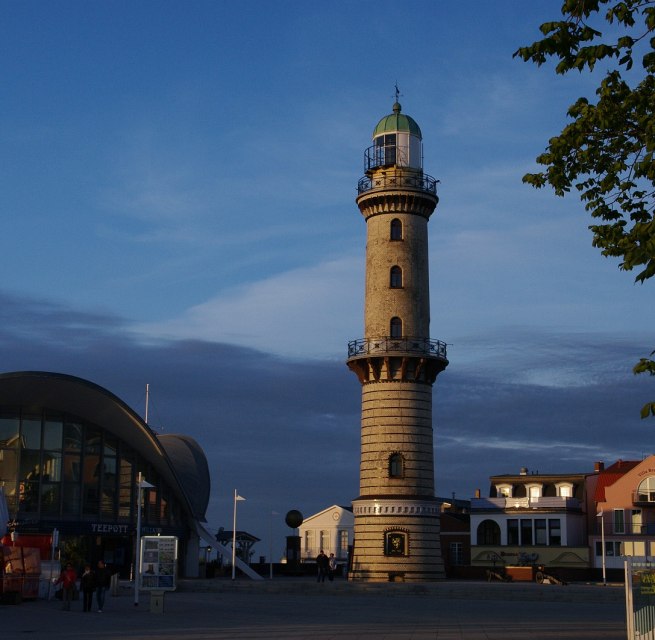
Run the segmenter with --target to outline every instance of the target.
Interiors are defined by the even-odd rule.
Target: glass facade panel
[[[103,515],[110,516],[114,514],[115,510],[117,479],[117,463],[116,458],[106,456],[103,458],[101,484],[102,488],[101,510]]]
[[[36,513],[38,509],[39,486],[39,482],[19,482],[19,491],[18,508],[20,513]]]
[[[63,494],[63,513],[66,515],[70,515],[79,516],[81,503],[81,485],[77,483],[71,484],[64,483]]]
[[[99,494],[100,474],[100,455],[86,454],[83,459],[83,512],[86,514],[97,514],[99,511],[100,498]]]
[[[64,426],[64,448],[68,451],[81,451],[82,445],[82,436],[83,428],[81,424],[76,422],[67,422]]]
[[[146,494],[147,498],[145,513],[145,522],[152,524],[159,524],[159,512],[157,506],[158,502],[157,497],[157,492],[156,488],[144,490],[144,494]]]
[[[169,524],[169,514],[168,501],[163,495],[160,504],[160,520],[161,524]]]
[[[20,454],[20,464],[19,481],[29,481],[33,482],[38,480],[40,476],[40,450],[23,450]]]
[[[0,449],[0,481],[8,481],[15,482],[17,478],[18,466],[18,449]]]
[[[42,425],[41,416],[24,416],[21,425],[21,445],[27,449],[41,449],[41,427]]]
[[[7,482],[0,479],[0,485],[3,489],[6,500],[9,513],[11,515],[15,514],[18,504],[17,493],[16,488],[17,486],[15,482]]]
[[[0,411],[0,446],[18,446],[19,428],[19,417],[18,412],[14,412],[9,410]]]
[[[62,417],[51,416],[47,415],[44,424],[43,443],[44,449],[57,450],[62,450],[63,425]]]
[[[81,477],[81,458],[79,454],[67,454],[64,455],[64,469],[63,467],[64,479],[67,482],[78,482]]]
[[[118,452],[118,441],[116,437],[110,434],[105,432],[104,437],[104,448],[103,448],[105,456],[117,456]]]
[[[532,519],[521,519],[521,545],[533,545],[532,530]]]
[[[120,463],[119,492],[119,518],[129,518],[133,501],[132,500],[132,488],[133,466],[132,462],[130,460],[123,458]]]
[[[41,487],[41,510],[43,514],[49,514],[58,515],[60,512],[60,506],[61,490],[60,483],[46,483],[44,482]]]
[[[88,453],[101,453],[101,430],[87,426],[84,433],[84,451]]]
[[[44,451],[43,454],[42,468],[44,481],[53,482],[60,482],[62,478],[62,454],[58,451]]]

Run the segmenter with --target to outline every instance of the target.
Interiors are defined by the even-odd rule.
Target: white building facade
[[[315,560],[321,549],[328,555],[333,552],[339,563],[344,564],[348,562],[348,553],[353,541],[354,517],[351,509],[334,505],[322,511],[307,518],[298,528],[301,548],[301,561],[306,562]]]

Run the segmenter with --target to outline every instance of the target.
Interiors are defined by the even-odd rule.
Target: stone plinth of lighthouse
[[[348,345],[348,367],[357,375],[362,388],[360,494],[352,503],[355,517],[353,558],[350,579],[357,581],[429,581],[445,577],[440,544],[440,510],[435,497],[432,412],[432,387],[437,376],[448,364],[445,343],[430,338],[428,222],[438,202],[435,179],[423,172],[422,135],[417,122],[401,112],[401,105],[396,101],[392,113],[381,119],[373,132],[373,145],[365,151],[365,176],[359,180],[357,204],[367,224],[364,338],[352,341]]]

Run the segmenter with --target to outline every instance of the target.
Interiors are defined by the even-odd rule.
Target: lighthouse
[[[402,112],[397,90],[392,113],[380,119],[373,133],[373,145],[366,149],[364,156],[365,175],[358,182],[357,205],[365,220],[367,232],[364,325],[364,338],[349,341],[347,366],[356,374],[362,389],[360,482],[359,496],[352,502],[355,519],[351,581],[430,581],[445,577],[440,542],[440,509],[435,497],[434,474],[432,408],[432,388],[437,376],[448,364],[445,343],[430,338],[428,222],[438,203],[437,181],[423,171],[422,134],[415,120]]]

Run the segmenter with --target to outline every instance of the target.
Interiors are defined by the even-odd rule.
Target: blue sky
[[[435,393],[436,493],[470,498],[476,488],[487,489],[489,474],[516,472],[522,466],[549,472],[593,470],[593,461],[648,455],[651,424],[639,420],[639,406],[653,397],[650,381],[632,376],[631,365],[652,350],[653,285],[640,286],[591,246],[589,219],[575,195],[563,199],[520,183],[549,139],[564,126],[566,107],[581,95],[592,95],[596,76],[563,76],[511,59],[517,47],[539,38],[538,25],[559,16],[559,2],[242,2],[62,2],[0,1],[0,271],[0,355],[3,371],[41,369],[80,375],[106,387],[140,411],[146,382],[151,385],[156,428],[193,435],[207,452],[214,480],[209,525],[230,527],[230,497],[235,486],[249,500],[241,505],[244,527],[265,538],[268,512],[297,508],[308,515],[334,503],[347,504],[358,494],[359,384],[344,364],[347,340],[362,337],[365,224],[353,200],[375,123],[391,110],[395,82],[400,86],[402,108],[422,126],[426,171],[439,180],[440,204],[430,223],[432,337],[449,343],[450,366],[437,382]]]

